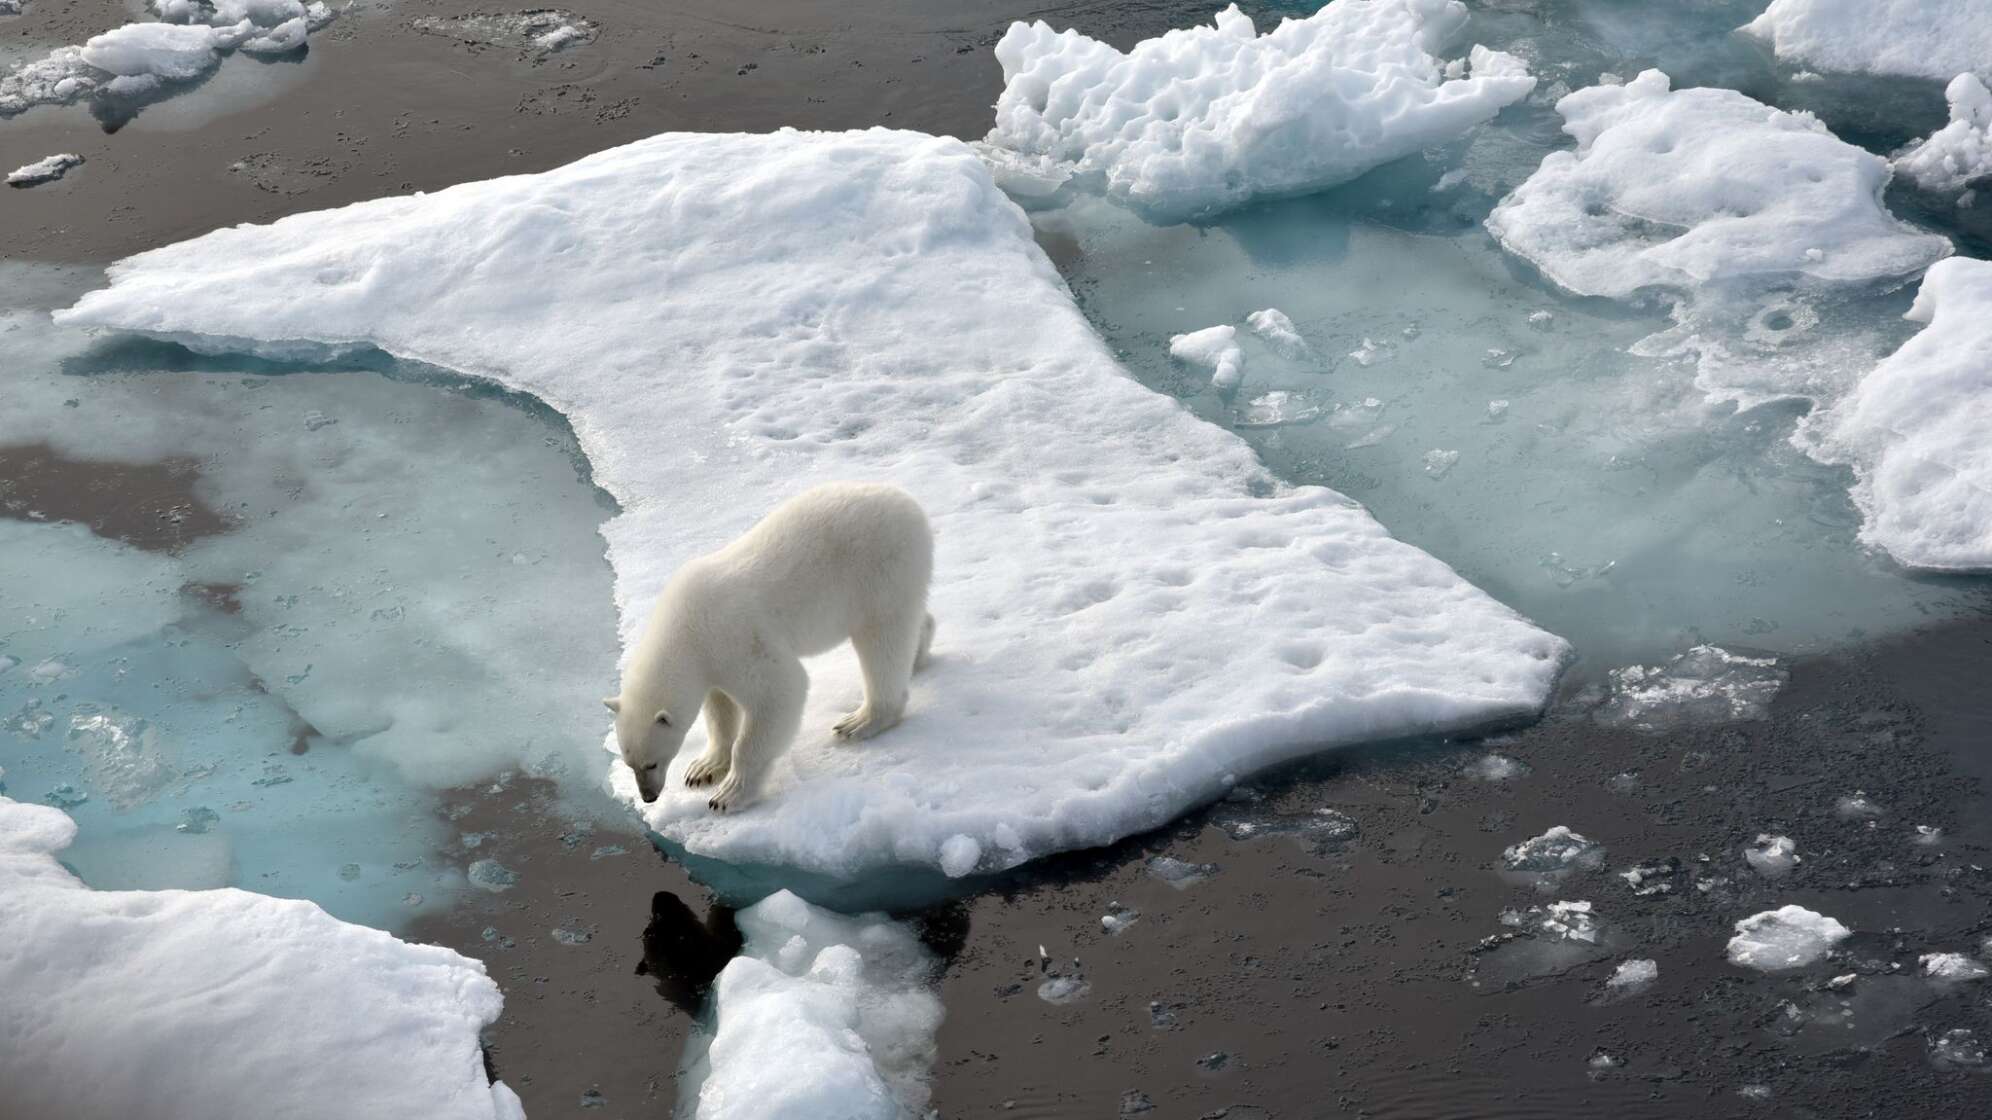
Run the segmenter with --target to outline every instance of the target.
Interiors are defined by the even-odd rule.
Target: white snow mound
[[[1448,66],[1435,56],[1465,25],[1468,11],[1456,0],[1341,0],[1304,19],[1288,19],[1263,36],[1235,4],[1216,15],[1213,25],[1171,31],[1125,52],[1073,30],[1056,32],[1045,22],[1014,23],[994,49],[1006,80],[986,144],[1037,162],[1034,174],[1056,184],[1054,168],[1103,177],[1107,192],[1163,219],[1200,216],[1239,205],[1255,197],[1301,193],[1342,183],[1389,161],[1453,140],[1528,94],[1536,83],[1519,59],[1475,45],[1466,64]]]
[[[1758,913],[1735,923],[1735,934],[1727,945],[1727,957],[1733,964],[1762,971],[1772,971],[1803,967],[1825,958],[1835,945],[1852,934],[1840,921],[1791,903],[1777,910]]]
[[[1741,29],[1770,43],[1779,58],[1826,70],[1912,76],[1944,80],[1969,69],[1992,79],[1992,7],[1981,0],[1774,0],[1759,17]]]
[[[1242,382],[1244,357],[1236,338],[1236,328],[1230,325],[1217,325],[1189,333],[1172,336],[1169,349],[1171,355],[1179,360],[1210,369],[1212,386],[1220,391],[1231,391]]]
[[[724,545],[780,500],[813,483],[845,477],[898,482],[922,501],[937,528],[936,663],[916,680],[906,723],[861,747],[837,744],[829,729],[862,695],[849,647],[815,660],[803,734],[774,765],[761,802],[718,816],[676,780],[704,741],[693,731],[648,822],[696,854],[852,876],[891,863],[985,871],[1155,827],[1259,768],[1337,744],[1526,718],[1543,704],[1567,649],[1424,553],[1393,539],[1357,504],[1323,487],[1289,487],[1266,473],[1243,442],[1132,381],[1093,334],[1015,207],[963,143],[880,129],[850,134],[661,135],[556,169],[218,231],[113,265],[110,284],[57,317],[232,346],[365,343],[532,392],[569,416],[600,483],[624,506],[605,527],[626,650],[665,580],[686,559]],[[618,765],[618,792],[634,801],[634,779]]]
[[[1672,89],[1667,74],[1650,69],[1628,84],[1589,87],[1562,98],[1556,106],[1578,148],[1554,153],[1487,218],[1487,226],[1505,248],[1530,261],[1553,282],[1577,294],[1627,298],[1644,287],[1691,289],[1732,280],[1785,280],[1843,284],[1911,276],[1951,252],[1946,238],[1918,232],[1889,214],[1880,200],[1891,174],[1886,160],[1839,140],[1811,114],[1778,111],[1729,89]]]
[[[1945,89],[1950,118],[1949,124],[1898,154],[1892,161],[1893,168],[1929,191],[1962,191],[1974,181],[1992,176],[1992,92],[1976,74],[1966,73],[1956,76]]]
[[[1984,438],[1992,419],[1992,262],[1955,257],[1930,268],[1906,317],[1928,325],[1868,373],[1848,396],[1820,415],[1809,419],[1794,440],[1823,461],[1852,464],[1858,478],[1852,494],[1865,519],[1860,538],[1908,567],[1937,570],[1992,569],[1992,444]]]
[[[499,1016],[502,998],[481,964],[442,947],[405,943],[384,932],[338,921],[311,903],[232,890],[92,891],[57,864],[77,828],[62,811],[0,798],[0,1067],[9,1114],[93,1120],[141,1116],[154,1120],[205,1120],[218,1116],[283,1116],[308,1120],[371,1116],[418,1116],[452,1120],[523,1120],[524,1112],[509,1088],[486,1079],[478,1033]]]
[[[784,890],[736,915],[745,940],[744,951],[721,971],[715,985],[716,1029],[707,1056],[709,1071],[697,1094],[696,1120],[889,1120],[924,1115],[942,1007],[931,986],[937,966],[911,930],[876,914],[848,917],[810,905]]]

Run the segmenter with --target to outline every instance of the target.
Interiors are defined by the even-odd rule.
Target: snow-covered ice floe
[[[1731,90],[1707,88],[1673,90],[1667,74],[1650,69],[1624,85],[1599,85],[1570,94],[1556,104],[1577,149],[1555,152],[1488,217],[1486,226],[1507,249],[1530,261],[1551,280],[1575,294],[1627,298],[1648,287],[1687,290],[1732,281],[1798,280],[1819,284],[1861,283],[1912,276],[1951,251],[1946,238],[1918,231],[1889,214],[1880,200],[1891,174],[1886,160],[1840,140],[1810,114],[1779,111]]]
[[[26,188],[62,179],[71,168],[82,165],[85,161],[82,156],[71,153],[59,153],[25,165],[6,175],[7,185],[18,188]]]
[[[38,105],[67,104],[87,98],[103,98],[130,103],[150,101],[178,86],[204,77],[218,66],[223,56],[233,51],[276,56],[305,48],[309,34],[329,24],[336,16],[326,3],[290,0],[152,0],[159,21],[131,23],[94,36],[80,46],[63,46],[43,58],[17,66],[0,78],[0,118],[14,116]]]
[[[730,541],[779,500],[819,480],[855,477],[897,481],[924,503],[937,529],[936,664],[916,681],[906,723],[859,749],[835,744],[829,728],[861,695],[855,659],[846,648],[816,660],[802,736],[773,767],[763,801],[743,813],[716,815],[677,779],[704,739],[694,730],[648,820],[668,841],[734,863],[785,864],[845,878],[894,863],[979,872],[1153,828],[1257,769],[1332,745],[1530,718],[1546,700],[1567,648],[1420,551],[1394,539],[1359,506],[1327,488],[1287,486],[1265,471],[1243,442],[1132,381],[1091,331],[1017,210],[966,144],[877,129],[853,134],[662,135],[551,170],[219,231],[113,265],[110,284],[57,317],[228,347],[374,346],[534,393],[570,417],[597,479],[624,507],[605,527],[626,649],[664,581],[684,560]],[[634,780],[618,767],[617,791],[634,803]]]
[[[1456,138],[1531,92],[1536,82],[1519,59],[1478,46],[1449,64],[1434,55],[1458,36],[1469,16],[1459,0],[1341,0],[1304,19],[1288,19],[1264,35],[1234,4],[1216,15],[1213,25],[1179,30],[1137,44],[1127,53],[1073,30],[1057,32],[1044,22],[1014,23],[994,49],[1006,80],[985,145],[1004,172],[1050,187],[1074,175],[1102,177],[1106,191],[1162,219],[1201,216],[1234,207],[1255,197],[1306,192],[1346,181],[1382,164]]]
[[[1776,910],[1758,913],[1735,923],[1735,934],[1727,944],[1727,955],[1732,964],[1761,971],[1772,971],[1805,967],[1825,958],[1838,943],[1851,935],[1851,931],[1839,921],[1792,903]]]
[[[1826,70],[1912,76],[1944,80],[1969,69],[1992,78],[1992,7],[1979,0],[1774,0],[1764,12],[1742,29],[1770,43],[1779,58]]]
[[[932,989],[938,964],[909,928],[878,915],[844,916],[811,905],[783,890],[736,915],[745,942],[743,952],[723,969],[715,982],[715,1027],[701,1063],[704,1078],[691,1093],[695,1120],[887,1120],[924,1115],[942,1005]]]
[[[1980,179],[1992,178],[1992,92],[1976,74],[1964,73],[1954,78],[1946,88],[1950,122],[1930,136],[1897,154],[1892,161],[1893,168],[1924,188],[1935,191],[1961,191]]]
[[[498,1017],[502,998],[481,963],[441,947],[405,943],[384,932],[338,921],[313,904],[228,889],[200,891],[91,891],[56,862],[76,831],[64,812],[0,797],[0,1064],[9,1115],[89,1118],[135,1116],[173,1120],[229,1116],[285,1116],[307,1120],[362,1116],[416,1116],[453,1120],[522,1120],[524,1112],[509,1088],[487,1080],[478,1032]]]
[[[1909,567],[1939,570],[1992,569],[1992,445],[1984,436],[1992,422],[1992,262],[1957,258],[1937,263],[1926,274],[1907,318],[1927,326],[1868,373],[1842,401],[1806,422],[1794,440],[1818,459],[1852,464],[1857,480],[1852,494],[1864,517],[1861,539]]]

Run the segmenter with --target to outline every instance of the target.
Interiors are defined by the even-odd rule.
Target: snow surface
[[[804,734],[775,766],[763,801],[741,814],[716,815],[675,781],[645,816],[663,836],[698,854],[850,876],[896,862],[938,867],[954,836],[973,839],[982,871],[1152,828],[1257,769],[1331,745],[1529,717],[1542,705],[1567,649],[1421,552],[1393,539],[1357,505],[1326,488],[1286,486],[1265,472],[1242,442],[1128,379],[1086,324],[1018,211],[964,144],[877,129],[863,134],[661,135],[553,170],[219,231],[116,264],[110,288],[87,295],[61,319],[189,338],[207,346],[373,345],[532,391],[571,417],[597,478],[625,507],[605,528],[626,649],[663,582],[683,560],[724,544],[780,499],[814,482],[850,476],[895,481],[923,500],[938,530],[936,665],[916,681],[907,722],[863,748],[834,745],[828,728],[860,696],[855,660],[846,649],[816,660]],[[634,780],[617,768],[617,791],[634,802]],[[704,749],[696,730],[680,759]]]
[[[486,1079],[478,1032],[498,1017],[503,1000],[481,963],[441,947],[406,943],[378,930],[337,922],[314,904],[239,891],[92,891],[56,862],[77,828],[62,811],[0,798],[0,1076],[11,1115],[94,1118],[137,1116],[167,1120],[236,1116],[326,1117],[381,1116],[522,1120],[524,1112],[509,1088]]]
[[[85,162],[82,156],[71,153],[59,153],[25,165],[8,174],[6,178],[7,185],[26,188],[61,179],[69,169]]]
[[[1807,966],[1825,958],[1835,945],[1852,934],[1841,922],[1794,904],[1789,904],[1779,909],[1758,913],[1735,923],[1735,934],[1727,945],[1728,960],[1737,965],[1762,971],[1773,971]]]
[[[1465,26],[1468,11],[1458,0],[1341,0],[1306,18],[1287,19],[1263,36],[1235,4],[1218,13],[1211,26],[1173,30],[1124,52],[1073,30],[1056,32],[1045,22],[1014,23],[994,49],[1006,81],[986,143],[1005,162],[1021,165],[1052,184],[1071,174],[1103,177],[1106,191],[1157,217],[1180,218],[1226,210],[1259,196],[1303,193],[1346,181],[1382,164],[1457,138],[1530,92],[1536,83],[1518,58],[1475,46],[1466,64],[1445,65],[1436,56]]]
[[[1170,354],[1177,359],[1212,370],[1211,386],[1221,392],[1226,392],[1237,388],[1243,377],[1244,360],[1243,353],[1236,340],[1236,328],[1230,325],[1216,325],[1192,332],[1173,336],[1169,345]]]
[[[1992,177],[1992,92],[1976,74],[1964,73],[1954,78],[1946,88],[1950,122],[1925,139],[1899,153],[1892,161],[1893,168],[1926,189],[1937,191],[1961,191],[1976,180]]]
[[[1979,0],[1774,0],[1765,11],[1742,29],[1770,43],[1779,58],[1826,70],[1912,76],[1943,80],[1970,69],[1992,79],[1992,7]]]
[[[1880,199],[1891,175],[1887,160],[1839,140],[1811,114],[1778,111],[1732,90],[1709,88],[1673,90],[1667,74],[1649,69],[1627,84],[1587,87],[1556,102],[1577,150],[1555,152],[1487,218],[1487,227],[1507,249],[1530,261],[1555,283],[1577,294],[1627,298],[1646,288],[1691,289],[1731,281],[1801,280],[1816,284],[1852,284],[1911,276],[1951,252],[1946,238],[1919,232],[1888,214]]]
[[[1927,326],[1869,372],[1843,400],[1807,421],[1794,440],[1809,453],[1827,462],[1852,464],[1857,475],[1853,496],[1865,519],[1860,538],[1907,567],[1938,570],[1992,569],[1992,445],[1984,438],[1992,419],[1992,262],[1959,258],[1940,262],[1929,270],[1906,317]]]
[[[715,984],[716,1028],[706,1053],[707,1074],[696,1095],[696,1120],[887,1120],[924,1115],[942,1007],[931,986],[939,966],[909,928],[876,914],[847,917],[811,905],[783,890],[736,915],[745,942],[743,952],[722,970]]]

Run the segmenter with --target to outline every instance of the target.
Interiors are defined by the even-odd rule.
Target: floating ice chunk
[[[667,577],[686,560],[729,541],[780,500],[811,483],[860,475],[905,486],[926,505],[942,543],[931,601],[943,636],[902,725],[865,753],[838,748],[828,730],[862,693],[849,648],[812,660],[802,734],[769,768],[760,801],[747,812],[717,815],[680,778],[705,736],[694,729],[646,821],[668,840],[714,859],[795,866],[843,878],[899,863],[937,867],[943,841],[966,834],[1002,866],[1151,829],[1266,766],[1347,742],[1476,728],[1538,712],[1567,649],[1424,553],[1392,539],[1358,506],[1330,490],[1280,484],[1241,439],[1133,382],[1092,333],[1016,209],[965,144],[884,130],[847,134],[663,134],[562,168],[234,228],[130,259],[62,319],[167,334],[207,347],[363,343],[535,392],[571,417],[598,483],[622,502],[604,529],[626,649]],[[519,302],[517,276],[536,275],[548,297]],[[634,801],[633,778],[618,765],[616,791]],[[769,294],[742,309],[741,284]]]
[[[1760,875],[1768,879],[1776,879],[1788,874],[1802,859],[1797,855],[1795,842],[1787,836],[1766,834],[1759,834],[1754,843],[1744,849],[1744,857],[1749,866]]]
[[[1348,357],[1355,361],[1358,365],[1366,368],[1378,361],[1389,357],[1391,352],[1388,342],[1380,343],[1368,337],[1364,337],[1357,348],[1349,353]]]
[[[1904,150],[1892,159],[1893,168],[1930,191],[1961,191],[1974,181],[1992,176],[1992,93],[1976,74],[1967,73],[1956,76],[1946,88],[1951,122],[1928,137]]]
[[[1486,410],[1489,421],[1498,421],[1505,417],[1510,407],[1510,401],[1506,399],[1495,399],[1488,401]]]
[[[1745,918],[1735,924],[1736,933],[1727,945],[1728,960],[1737,965],[1762,971],[1773,971],[1807,966],[1825,958],[1835,945],[1851,935],[1851,930],[1836,920],[1794,904]]]
[[[1322,407],[1300,392],[1289,390],[1272,390],[1253,398],[1238,413],[1235,423],[1239,428],[1267,428],[1307,423],[1319,418],[1323,411]]]
[[[1590,945],[1599,944],[1603,924],[1589,901],[1556,901],[1545,907],[1531,907],[1526,910],[1507,910],[1502,913],[1501,920],[1504,925],[1530,932],[1553,941],[1572,941]]]
[[[784,890],[736,915],[745,942],[743,953],[725,966],[715,984],[716,1030],[708,1053],[709,1073],[695,1095],[697,1120],[815,1120],[820,1117],[889,1120],[924,1114],[942,1007],[931,989],[936,964],[911,930],[876,914],[848,917],[815,907]]]
[[[1992,1065],[1992,1053],[1971,1028],[1958,1027],[1933,1034],[1928,1042],[1932,1063],[1943,1069],[1983,1070]]]
[[[1920,964],[1925,975],[1933,979],[1950,982],[1964,982],[1981,980],[1992,972],[1987,966],[1961,952],[1926,953],[1920,957]]]
[[[1992,422],[1992,262],[1961,258],[1939,262],[1927,272],[1906,318],[1928,325],[1868,373],[1847,397],[1805,423],[1793,440],[1821,461],[1852,464],[1857,479],[1852,495],[1864,518],[1860,538],[1908,567],[1937,570],[1971,570],[1992,567],[1992,446],[1982,437]]]
[[[964,834],[957,834],[944,841],[941,847],[939,864],[944,874],[951,878],[960,878],[976,870],[982,855],[981,846],[975,839]]]
[[[1458,462],[1462,452],[1452,449],[1434,449],[1426,452],[1423,458],[1424,474],[1435,479],[1444,477]]]
[[[1310,354],[1310,348],[1287,315],[1277,308],[1268,308],[1248,314],[1247,321],[1253,332],[1261,338],[1277,353],[1290,360],[1302,360]]]
[[[1219,869],[1215,864],[1195,863],[1168,856],[1157,856],[1148,861],[1147,868],[1150,875],[1177,890],[1185,890],[1216,873]]]
[[[164,23],[134,23],[94,36],[84,44],[80,56],[83,62],[118,78],[179,82],[201,77],[219,63],[215,30],[204,26],[186,26]]]
[[[1203,215],[1236,206],[1254,197],[1300,193],[1338,184],[1391,160],[1455,139],[1529,93],[1536,83],[1519,59],[1478,46],[1455,68],[1445,68],[1434,55],[1466,25],[1467,10],[1455,0],[1361,0],[1329,5],[1308,18],[1286,20],[1264,36],[1234,4],[1216,15],[1213,25],[1176,31],[1138,43],[1128,54],[1074,31],[1055,32],[1044,22],[1014,23],[994,49],[1006,79],[987,144],[1029,155],[1045,156],[1102,179],[1108,192],[1165,219]]]
[[[1172,336],[1169,347],[1171,355],[1179,360],[1212,369],[1211,385],[1220,392],[1227,392],[1236,388],[1242,380],[1244,361],[1243,353],[1236,341],[1236,328],[1228,324],[1209,327],[1194,332]]]
[[[598,33],[594,21],[567,10],[548,8],[506,13],[477,12],[453,17],[426,16],[417,18],[409,25],[419,32],[458,40],[462,43],[516,50],[525,55],[544,55],[592,42]]]
[[[7,185],[19,188],[26,188],[62,179],[70,168],[82,165],[85,161],[82,156],[71,153],[60,153],[25,165],[8,174],[6,178]]]
[[[1647,988],[1658,978],[1659,970],[1656,961],[1649,959],[1631,959],[1620,963],[1606,982],[1606,988],[1612,992],[1629,994]]]
[[[1531,771],[1527,765],[1513,758],[1496,753],[1488,753],[1467,766],[1467,774],[1483,781],[1504,782],[1526,776]]]
[[[1681,864],[1677,858],[1669,857],[1663,860],[1639,864],[1619,874],[1636,895],[1643,897],[1672,893],[1681,872]]]
[[[8,1086],[8,1111],[35,1116],[184,1118],[263,1115],[322,1120],[360,1115],[437,1117],[446,1120],[524,1120],[516,1096],[486,1078],[478,1033],[499,1016],[502,998],[481,964],[442,947],[405,943],[381,931],[336,921],[313,904],[227,889],[191,891],[90,891],[54,858],[75,837],[75,824],[60,812],[0,798],[0,1021],[0,1082]]]
[[[1695,646],[1664,666],[1633,666],[1610,671],[1610,697],[1594,714],[1600,723],[1656,733],[1684,725],[1762,719],[1787,675],[1774,658],[1753,658],[1708,645]]]
[[[1056,1005],[1075,1003],[1085,998],[1090,992],[1090,983],[1079,973],[1051,976],[1037,987],[1037,996],[1045,1002]]]
[[[1649,286],[1685,290],[1728,281],[1763,283],[1780,279],[1842,284],[1911,276],[1952,251],[1945,237],[1922,233],[1890,216],[1880,201],[1891,174],[1886,160],[1839,140],[1810,114],[1781,112],[1728,89],[1671,89],[1667,74],[1651,69],[1624,86],[1594,86],[1569,95],[1556,104],[1578,149],[1555,152],[1487,218],[1487,226],[1505,248],[1527,259],[1558,285],[1579,294],[1626,298]]]
[[[1549,829],[1541,835],[1508,847],[1503,851],[1503,863],[1508,870],[1533,874],[1559,874],[1573,870],[1596,868],[1603,863],[1605,847],[1560,824]]]
[[[1869,797],[1862,790],[1852,794],[1838,798],[1835,803],[1835,815],[1844,820],[1852,821],[1861,820],[1871,820],[1886,815],[1886,808]]]
[[[1911,842],[1919,846],[1932,847],[1939,845],[1943,842],[1943,829],[1933,826],[1919,824],[1914,826]]]
[[[1992,10],[1979,3],[1946,0],[1774,0],[1764,12],[1741,30],[1768,41],[1779,58],[1827,70],[1912,76],[1943,80],[1970,69],[1992,79]]]
[[[1228,805],[1213,815],[1212,823],[1234,840],[1253,840],[1271,837],[1291,837],[1317,853],[1353,840],[1360,834],[1360,825],[1354,818],[1336,809],[1323,807],[1304,813],[1266,813],[1239,806]],[[1207,866],[1185,864],[1192,868]]]
[[[470,883],[482,890],[493,893],[501,893],[517,885],[519,878],[518,874],[495,860],[486,858],[475,861],[469,866],[466,876]]]
[[[1123,905],[1117,901],[1110,901],[1107,908],[1108,912],[1100,918],[1103,931],[1109,935],[1118,936],[1139,919],[1140,913],[1137,909]]]
[[[1751,1083],[1740,1086],[1736,1091],[1738,1096],[1753,1102],[1766,1102],[1774,1099],[1775,1093],[1771,1086],[1759,1083]]]

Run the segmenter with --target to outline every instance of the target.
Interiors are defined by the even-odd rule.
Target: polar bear
[[[614,713],[618,745],[646,804],[660,796],[665,767],[679,750],[691,723],[703,708],[709,739],[707,750],[684,772],[687,787],[718,783],[708,803],[717,812],[751,803],[771,760],[790,745],[799,728],[808,682],[801,660],[851,640],[863,669],[864,703],[833,728],[843,740],[866,739],[898,724],[906,706],[911,674],[927,661],[935,624],[926,606],[934,550],[927,517],[910,494],[889,485],[837,482],[810,489],[784,502],[729,546],[686,563],[666,585],[629,663],[620,694],[603,702]]]

